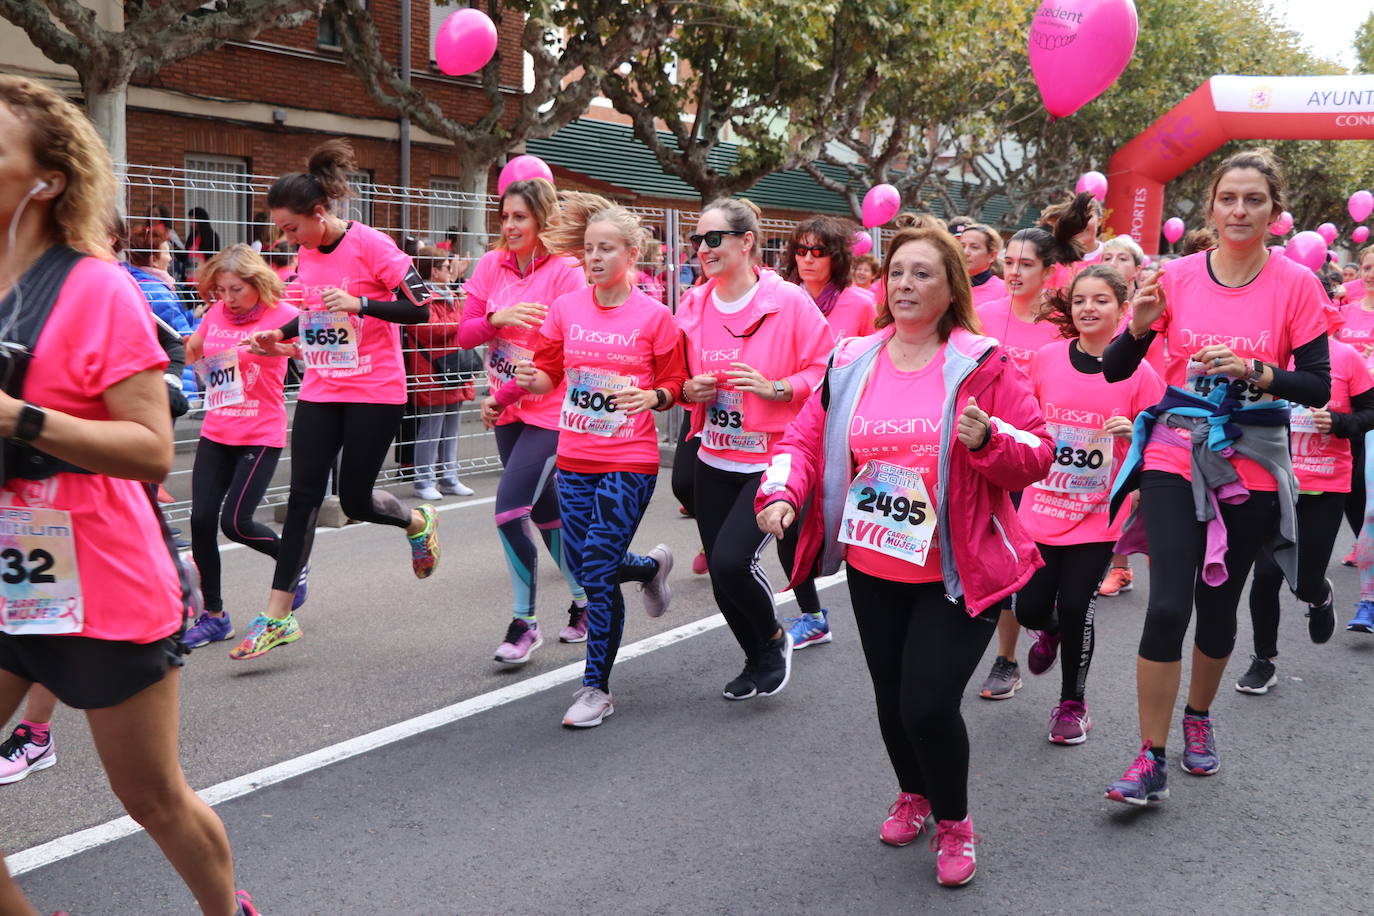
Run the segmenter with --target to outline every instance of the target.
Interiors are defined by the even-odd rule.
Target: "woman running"
[[[559,434],[559,415],[565,389],[562,385],[545,395],[527,394],[517,387],[506,387],[508,404],[494,396],[514,379],[516,363],[533,358],[550,304],[561,296],[587,287],[584,274],[576,259],[551,255],[540,242],[540,234],[556,227],[558,204],[554,186],[543,178],[512,182],[500,197],[501,234],[493,249],[482,256],[465,286],[466,296],[458,342],[466,350],[487,344],[487,373],[491,394],[481,403],[482,422],[493,429],[503,470],[496,493],[495,518],[514,589],[513,617],[493,658],[508,667],[526,664],[543,642],[537,619],[537,548],[529,527],[532,522],[573,593],[568,624],[560,630],[560,642],[580,642],[585,640],[587,595],[577,582],[564,551],[554,471]]]
[[[1005,258],[1005,280],[1010,296],[976,308],[982,331],[998,340],[1014,364],[1024,373],[1029,373],[1034,354],[1042,347],[1061,339],[1059,327],[1047,320],[1047,285],[1052,272],[1077,260],[1082,251],[1071,237],[1060,238],[1040,227],[1019,230],[1008,243]],[[989,674],[981,685],[980,697],[991,700],[1009,700],[1022,685],[1017,650],[1020,628],[1008,601],[998,623],[998,651]],[[1061,221],[1057,226],[1066,232],[1073,227],[1069,221]],[[1013,503],[1019,503],[1020,493],[1013,493]]]
[[[889,244],[884,270],[889,300],[880,309],[877,334],[841,343],[820,389],[789,427],[757,495],[759,529],[777,538],[796,522],[801,505],[812,498],[818,508],[804,522],[793,579],[808,572],[819,558],[820,573],[833,574],[846,559],[849,592],[874,689],[881,732],[901,790],[880,830],[881,841],[901,847],[914,841],[934,814],[937,881],[944,886],[966,885],[976,873],[975,835],[968,808],[968,736],[960,710],[962,694],[992,636],[1001,600],[1025,585],[1042,561],[1016,517],[1007,492],[1041,480],[1051,463],[1051,442],[1027,381],[995,340],[979,335],[964,258],[957,241],[942,228],[901,229]]]
[[[231,638],[235,630],[222,602],[218,530],[230,539],[276,560],[280,541],[274,531],[253,518],[274,474],[285,443],[287,420],[283,393],[287,356],[258,356],[238,344],[256,330],[279,328],[298,315],[298,309],[279,301],[284,286],[272,268],[249,245],[235,244],[211,258],[199,273],[199,288],[203,300],[213,303],[187,345],[187,360],[196,363],[206,389],[206,411],[192,473],[191,531],[193,556],[200,575],[204,612],[182,639],[190,649]],[[292,611],[304,602],[306,584],[302,578],[293,594]]]
[[[561,722],[568,727],[595,727],[615,711],[609,688],[610,672],[621,642],[625,612],[620,583],[639,581],[647,615],[657,618],[667,610],[671,597],[668,579],[674,559],[667,545],[659,544],[642,557],[628,550],[654,490],[659,466],[657,431],[651,412],[669,409],[686,376],[680,334],[668,309],[632,283],[632,271],[647,238],[635,216],[597,195],[564,193],[560,221],[541,238],[551,254],[580,255],[593,285],[555,299],[543,326],[534,359],[518,363],[516,383],[533,394],[548,394],[566,377],[566,394],[560,408],[557,485],[566,554],[578,582],[587,590],[586,663],[582,684]]]
[[[1361,277],[1367,280],[1358,288],[1362,295],[1350,302],[1342,312],[1344,324],[1338,335],[1338,339],[1354,347],[1368,365],[1374,366],[1374,244],[1362,249],[1357,260]],[[1352,471],[1350,492],[1345,507],[1345,516],[1353,532],[1358,535],[1361,530],[1365,512],[1366,487],[1364,469],[1364,436],[1350,440],[1352,455]],[[1351,551],[1342,561],[1345,566],[1356,566],[1356,549],[1352,547]],[[1347,292],[1354,284],[1346,284]]]
[[[1140,806],[1167,798],[1167,737],[1180,682],[1183,640],[1196,607],[1191,676],[1183,718],[1183,770],[1209,776],[1221,768],[1211,707],[1235,642],[1237,605],[1256,556],[1267,547],[1291,584],[1296,584],[1295,497],[1288,439],[1288,403],[1324,406],[1331,394],[1324,297],[1312,273],[1286,257],[1272,256],[1265,246],[1267,227],[1283,209],[1285,188],[1281,167],[1269,150],[1238,152],[1223,162],[1212,179],[1205,212],[1219,234],[1219,247],[1168,263],[1157,279],[1135,295],[1129,327],[1104,354],[1105,379],[1120,382],[1133,375],[1154,336],[1163,334],[1176,358],[1169,364],[1166,399],[1137,419],[1133,449],[1114,482],[1113,511],[1138,481],[1143,529],[1151,560],[1150,592],[1137,665],[1141,747],[1134,761],[1105,794],[1110,799]]]
[[[999,255],[1002,248],[1002,238],[996,230],[983,224],[969,224],[957,235],[964,252],[971,283],[974,308],[1008,297],[1007,285],[997,271]]]
[[[1033,675],[1043,674],[1062,658],[1060,701],[1049,718],[1049,742],[1068,745],[1083,744],[1091,727],[1084,693],[1094,648],[1094,596],[1125,519],[1107,520],[1112,473],[1127,454],[1135,415],[1158,402],[1166,386],[1149,364],[1142,364],[1128,380],[1109,384],[1102,375],[1102,354],[1120,326],[1127,302],[1126,285],[1114,268],[1093,264],[1079,273],[1068,289],[1053,298],[1051,319],[1070,337],[1039,349],[1030,372],[1032,388],[1043,411],[1056,456],[1047,477],[1026,489],[1018,510],[1020,519],[1046,562],[1013,600],[1017,621],[1038,636],[1028,653],[1028,668]]]
[[[256,913],[246,896],[235,891],[230,843],[220,818],[188,785],[178,758],[179,691],[183,649],[178,639],[193,587],[177,558],[147,482],[164,479],[173,465],[173,442],[163,369],[168,365],[140,290],[110,260],[106,235],[118,192],[111,158],[85,115],[53,90],[24,78],[0,75],[0,137],[6,138],[0,181],[0,323],[7,339],[31,350],[25,377],[0,396],[0,435],[6,442],[5,514],[28,533],[5,535],[30,558],[0,584],[6,608],[21,599],[42,613],[0,614],[0,720],[9,720],[33,684],[41,684],[69,707],[83,710],[111,787],[130,816],[145,828],[181,877],[205,916]],[[35,913],[5,868],[0,864],[0,913]]]
[[[1342,325],[1342,312],[1333,305],[1326,308],[1330,331],[1331,399],[1323,408],[1292,407],[1290,426],[1290,449],[1299,492],[1296,508],[1299,536],[1295,595],[1308,604],[1308,633],[1314,643],[1326,643],[1335,630],[1334,591],[1326,572],[1341,524],[1352,473],[1351,441],[1362,438],[1374,425],[1374,382],[1364,360],[1354,348],[1334,338]],[[1239,693],[1264,694],[1277,683],[1276,665],[1282,572],[1269,554],[1262,551],[1256,560],[1249,598],[1255,650],[1249,669],[1235,684]]]
[[[779,693],[790,678],[792,642],[777,617],[772,588],[758,559],[771,538],[755,525],[753,501],[760,479],[785,429],[822,377],[835,335],[809,295],[774,272],[759,269],[760,241],[757,208],[742,199],[722,198],[704,208],[691,239],[698,253],[706,281],[683,296],[676,318],[685,335],[689,378],[683,386],[682,400],[692,405],[691,435],[701,432],[693,485],[694,512],[706,555],[714,596],[746,658],[744,668],[722,689],[726,700],[742,700]]]
[[[351,519],[401,528],[410,540],[413,570],[418,579],[432,576],[439,559],[438,516],[430,504],[409,510],[391,493],[373,488],[405,411],[406,379],[398,326],[429,321],[428,292],[410,260],[383,232],[335,214],[335,205],[350,194],[345,173],[353,167],[352,148],[346,141],[334,140],[320,145],[311,155],[307,172],[283,175],[269,188],[267,200],[272,219],[288,243],[298,246],[298,278],[305,311],[280,329],[254,331],[249,336],[254,354],[278,357],[295,353],[295,348],[282,342],[299,337],[307,369],[293,422],[290,491],[267,610],[254,620],[243,641],[229,653],[236,661],[256,658],[303,635],[291,606],[306,574],[318,512],[326,494],[327,481],[338,459],[338,490],[342,511]]]

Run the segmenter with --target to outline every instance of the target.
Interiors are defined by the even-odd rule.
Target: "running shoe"
[[[529,661],[533,651],[542,645],[542,637],[537,623],[521,618],[516,618],[511,621],[504,639],[495,651],[494,659],[503,664],[513,666],[523,665]]]
[[[1374,633],[1374,602],[1366,601],[1361,601],[1357,604],[1354,618],[1346,626],[1347,631],[1367,633]]]
[[[301,637],[302,631],[293,613],[284,618],[276,619],[261,615],[255,618],[242,642],[228,653],[232,660],[247,660],[259,657],[276,647],[294,642]]]
[[[651,618],[660,617],[667,611],[671,602],[672,592],[668,579],[673,567],[673,555],[671,549],[665,544],[660,543],[649,551],[646,555],[656,561],[657,569],[653,577],[647,582],[641,583],[640,590],[645,612]]]
[[[1236,683],[1235,688],[1238,692],[1257,695],[1266,694],[1270,688],[1276,685],[1278,680],[1275,673],[1276,667],[1272,661],[1252,655],[1252,661],[1247,671]]]
[[[1343,566],[1352,568],[1357,567],[1358,563],[1357,551],[1357,547],[1353,546],[1352,547],[1348,554],[1342,558],[1341,562]]]
[[[754,666],[754,680],[759,696],[771,696],[780,692],[787,684],[790,678],[791,662],[793,648],[789,632],[783,631],[780,635],[768,641],[763,648]]]
[[[797,617],[787,618],[785,622],[795,651],[811,645],[829,643],[833,640],[828,621],[828,610],[822,608],[819,614],[804,613]]]
[[[415,496],[420,499],[427,501],[437,501],[441,500],[443,495],[437,487],[432,483],[415,485],[413,492]]]
[[[1063,745],[1078,745],[1085,742],[1092,725],[1085,703],[1073,700],[1064,700],[1056,708],[1050,717],[1048,741]]]
[[[308,596],[309,590],[309,585],[308,576],[310,566],[308,560],[303,566],[296,584],[293,596],[291,608],[293,612],[301,607],[305,602]]]
[[[942,820],[937,822],[936,831],[930,842],[930,848],[936,852],[937,881],[941,886],[952,887],[964,886],[972,880],[976,872],[975,846],[983,840],[973,830],[970,816],[958,821]]]
[[[990,673],[980,688],[980,696],[985,699],[1000,700],[1012,698],[1015,692],[1023,686],[1018,664],[999,655],[995,659]]]
[[[14,730],[10,737],[0,744],[0,785],[15,783],[25,778],[31,773],[51,767],[56,763],[53,737],[50,729],[46,743],[40,744],[34,742],[32,731],[28,725],[20,724]]]
[[[1219,771],[1220,765],[1216,742],[1214,719],[1209,716],[1197,716],[1185,714],[1183,718],[1183,729],[1185,744],[1183,759],[1183,769],[1191,774],[1203,776],[1214,774]]]
[[[758,690],[754,678],[754,669],[752,660],[747,660],[745,665],[740,674],[727,683],[722,693],[725,699],[735,701],[744,700],[757,696]]]
[[[1167,782],[1167,760],[1156,759],[1151,749],[1151,743],[1147,741],[1142,744],[1139,754],[1122,777],[1113,783],[1104,794],[1107,799],[1132,805],[1141,806],[1162,801],[1169,797]]]
[[[245,891],[239,889],[236,893],[236,900],[240,906],[236,916],[262,916],[259,910],[253,905],[251,896]]]
[[[575,602],[569,606],[569,623],[560,630],[559,640],[564,643],[581,643],[587,640],[587,632],[586,607],[579,607]]]
[[[440,481],[438,488],[441,494],[465,497],[474,495],[475,491],[462,483],[456,479],[449,481]]]
[[[440,557],[440,548],[437,524],[438,520],[436,510],[431,504],[420,505],[417,510],[425,520],[425,525],[419,533],[408,537],[411,546],[413,571],[416,577],[422,579],[430,577],[437,568]]]
[[[1307,613],[1309,634],[1313,643],[1322,644],[1329,640],[1335,630],[1334,597],[1334,590],[1331,582],[1328,578],[1325,582],[1327,595],[1323,603],[1315,606],[1310,605]]]
[[[1128,567],[1114,566],[1109,571],[1099,588],[1098,594],[1105,597],[1114,597],[1133,589],[1133,571]]]
[[[562,724],[568,727],[585,728],[598,726],[615,711],[611,694],[595,687],[583,685],[574,695],[574,701],[563,717]]]
[[[215,616],[205,611],[185,633],[182,638],[183,645],[192,649],[202,647],[212,642],[225,641],[236,635],[228,615]]]
[[[925,827],[932,810],[929,801],[919,794],[902,792],[888,810],[888,816],[880,828],[880,840],[887,845],[903,847],[914,841]]]
[[[1028,664],[1028,669],[1032,675],[1041,675],[1053,668],[1057,659],[1060,642],[1060,634],[1052,634],[1047,631],[1036,631],[1036,639],[1027,654]]]
[[[680,515],[686,518],[692,518],[694,517],[692,513],[688,508],[683,505],[679,505],[679,511]]]
[[[692,568],[693,573],[699,575],[703,575],[709,572],[706,555],[704,549],[700,549],[698,553],[693,559]]]

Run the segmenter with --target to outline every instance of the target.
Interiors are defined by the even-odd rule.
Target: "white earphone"
[[[51,186],[49,182],[40,178],[30,191],[28,196],[31,197],[51,188]]]

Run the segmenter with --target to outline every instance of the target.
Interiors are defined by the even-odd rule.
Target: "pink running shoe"
[[[511,622],[504,640],[496,649],[493,659],[503,664],[513,666],[522,665],[528,662],[534,650],[543,645],[538,625],[521,618],[515,618]]]
[[[1352,547],[1349,553],[1343,557],[1341,562],[1343,566],[1353,568],[1358,566],[1357,549],[1356,547]]]
[[[236,900],[239,905],[239,913],[243,916],[262,916],[261,912],[253,905],[251,896],[245,891],[239,889],[236,893]]]
[[[888,810],[889,816],[880,827],[880,841],[891,846],[903,847],[913,842],[924,828],[931,813],[931,806],[928,800],[918,794],[901,792]]]
[[[1092,724],[1084,703],[1072,700],[1065,700],[1058,705],[1052,714],[1049,723],[1050,729],[1048,739],[1051,743],[1066,745],[1078,745],[1084,743]]]
[[[940,885],[948,887],[964,886],[972,880],[976,872],[976,861],[975,848],[983,839],[973,831],[970,816],[960,821],[938,820],[935,834],[930,841],[931,848],[936,852],[937,880]]]
[[[1032,675],[1041,675],[1052,669],[1057,659],[1059,646],[1061,640],[1059,634],[1051,634],[1046,631],[1035,631],[1036,635],[1035,641],[1027,653],[1028,669]]]
[[[708,573],[707,559],[704,550],[702,548],[694,558],[692,564],[692,570],[694,574],[701,575]]]
[[[587,640],[587,626],[586,607],[579,607],[574,603],[569,606],[569,623],[559,631],[559,640],[564,643],[581,643]]]
[[[39,744],[34,742],[32,733],[28,725],[20,724],[14,730],[10,737],[0,744],[0,785],[15,783],[27,777],[30,773],[39,771],[55,765],[56,761],[52,733],[50,729],[46,742]]]

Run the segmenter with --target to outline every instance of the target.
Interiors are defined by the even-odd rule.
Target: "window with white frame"
[[[370,226],[373,221],[373,199],[375,194],[373,184],[373,176],[370,171],[359,170],[345,172],[351,195],[345,203],[346,213],[345,218],[359,221]]]
[[[435,178],[431,180],[431,188],[434,194],[429,216],[428,238],[433,244],[446,239],[448,227],[461,227],[461,194],[463,189],[462,182],[456,179]]]
[[[197,206],[205,210],[222,246],[248,242],[252,236],[249,225],[252,193],[247,177],[249,173],[247,160],[240,158],[208,154],[190,153],[185,156],[186,180],[185,212],[178,215],[183,217]]]

